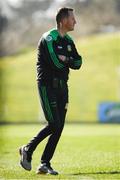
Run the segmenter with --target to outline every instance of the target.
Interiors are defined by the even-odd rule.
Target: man
[[[49,135],[49,138],[41,158],[41,163],[37,170],[37,174],[49,174],[56,175],[59,173],[51,167],[50,161],[52,158],[55,150],[63,129],[64,125],[67,108],[68,100],[68,88],[67,84],[69,71],[69,68],[74,69],[79,69],[82,63],[82,59],[80,55],[79,55],[77,51],[74,43],[70,36],[66,33],[69,31],[73,31],[76,21],[73,13],[73,9],[69,8],[61,8],[58,12],[56,16],[57,28],[49,31],[44,34],[41,38],[38,45],[38,49],[37,72],[37,77],[38,87],[41,103],[44,113],[46,119],[48,123],[47,126],[42,129],[28,144],[21,147],[20,150],[21,159],[20,163],[23,168],[27,170],[31,170],[31,165],[32,155],[38,144]]]

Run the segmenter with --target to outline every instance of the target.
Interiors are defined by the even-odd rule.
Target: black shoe
[[[51,164],[42,163],[44,164],[41,164],[38,168],[36,172],[38,174],[45,174],[58,175],[58,172],[54,170],[53,169],[50,165]]]
[[[19,152],[21,157],[20,164],[24,169],[30,171],[32,168],[31,164],[32,158],[32,157],[25,149],[26,146],[22,146],[21,148],[20,146]]]

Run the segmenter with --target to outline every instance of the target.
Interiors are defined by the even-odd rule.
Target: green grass
[[[120,125],[101,125],[95,124],[91,125],[75,124],[70,125],[66,125],[52,161],[53,167],[60,172],[60,176],[40,175],[36,175],[35,172],[36,168],[39,164],[39,160],[46,142],[46,140],[41,143],[37,148],[33,156],[33,162],[32,160],[33,169],[30,173],[19,167],[19,161],[18,148],[22,145],[27,143],[39,130],[43,126],[35,125],[6,125],[0,126],[0,130],[1,134],[0,139],[0,179],[46,179],[44,180],[51,179],[55,179],[76,180],[80,179],[89,180],[107,180],[116,179],[114,180],[120,179]]]
[[[94,36],[85,38],[82,38],[77,41],[77,46],[80,53],[83,57],[83,65],[80,71],[75,71],[71,70],[69,81],[69,86],[70,92],[69,99],[69,109],[67,115],[67,119],[70,121],[77,121],[75,120],[84,121],[98,121],[97,113],[98,107],[100,102],[105,101],[119,101],[120,95],[120,75],[118,75],[118,69],[120,66],[120,33],[114,33],[114,34]],[[39,102],[36,81],[36,55],[37,53],[35,49],[30,49],[24,53],[14,56],[5,58],[4,60],[0,61],[0,66],[1,72],[3,76],[4,81],[2,81],[3,93],[2,97],[3,101],[1,104],[3,107],[1,111],[4,111],[4,115],[3,119],[7,121],[11,121],[15,122],[20,121],[37,121],[44,118],[39,104]]]

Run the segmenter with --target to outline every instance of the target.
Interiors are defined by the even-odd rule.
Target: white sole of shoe
[[[32,170],[30,169],[28,169],[23,165],[22,160],[22,148],[23,147],[19,148],[19,153],[21,157],[20,163],[21,167],[28,171]]]

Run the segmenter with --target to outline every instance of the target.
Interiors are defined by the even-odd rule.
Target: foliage
[[[18,6],[13,6],[13,4],[8,4],[13,1],[4,0],[4,2],[0,1],[1,8],[0,9],[4,19],[7,18],[7,26],[4,26],[4,23],[1,24],[2,32],[1,37],[2,35],[0,51],[0,56],[4,56],[14,54],[18,52],[23,48],[29,45],[35,45],[42,34],[50,28],[55,27],[55,18],[56,12],[58,8],[66,6],[67,7],[71,7],[75,9],[75,14],[77,22],[75,36],[78,37],[81,35],[85,35],[97,33],[112,32],[116,32],[120,30],[120,17],[119,19],[120,13],[120,0],[109,0],[109,4],[107,0],[81,0],[83,1],[77,0],[74,1],[70,0],[64,1],[60,1],[52,0],[54,1],[46,0],[42,1],[38,0],[34,0],[18,1]]]

